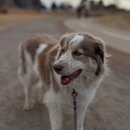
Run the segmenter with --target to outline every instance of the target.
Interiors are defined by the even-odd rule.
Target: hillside
[[[130,30],[130,11],[128,12],[123,12],[112,14],[102,15],[104,16],[99,17],[96,21],[102,24],[104,24],[108,26],[117,28],[126,30]]]

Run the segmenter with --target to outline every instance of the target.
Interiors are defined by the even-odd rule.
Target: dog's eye
[[[79,52],[74,52],[74,55],[79,56],[83,54]]]

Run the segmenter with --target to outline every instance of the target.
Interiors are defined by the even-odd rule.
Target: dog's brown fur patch
[[[33,65],[35,61],[36,51],[39,47],[40,44],[46,44],[47,46],[38,56],[38,68],[40,75],[40,76],[42,79],[45,85],[47,91],[48,90],[49,90],[51,82],[50,79],[50,74],[51,74],[53,79],[54,79],[53,68],[52,69],[52,64],[54,61],[54,57],[56,56],[57,52],[58,45],[58,41],[52,37],[47,35],[35,35],[33,36],[28,39],[23,43],[22,43],[20,48],[21,52],[21,61],[22,59],[21,66],[21,72],[19,73],[24,74],[26,74],[26,64],[25,51],[27,51],[31,57],[31,58]],[[56,81],[53,82],[54,86],[54,89],[57,93],[59,90],[59,89],[58,85]]]

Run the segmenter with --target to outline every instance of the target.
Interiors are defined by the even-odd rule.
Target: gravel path
[[[51,35],[59,39],[61,35],[67,31],[63,27],[58,25],[65,19],[61,18],[56,19],[42,20],[36,20],[19,24],[4,31],[0,32],[0,130],[50,130],[50,125],[47,108],[36,103],[34,109],[26,112],[22,110],[24,101],[24,96],[23,87],[20,83],[17,76],[18,60],[18,52],[17,48],[19,43],[22,42],[28,37],[33,34],[42,33],[46,33]],[[84,130],[130,130],[130,71],[126,68],[120,64],[116,62],[110,61],[110,66],[111,71],[110,76],[106,77],[100,86],[93,101],[88,108],[85,119],[84,126]],[[65,116],[63,120],[63,130],[73,130],[73,118],[72,113],[68,108],[67,115],[65,111],[64,114]],[[127,59],[126,55],[123,55],[122,58]]]
[[[128,31],[117,29],[110,27],[104,26],[95,22],[94,23],[95,19],[94,18],[90,18],[88,19],[84,18],[80,19],[72,18],[74,19],[69,19],[64,22],[64,24],[70,28],[71,29],[77,31],[86,32],[86,31],[93,35],[94,35],[101,38],[102,39],[106,42],[106,45],[111,46],[109,47],[115,48],[126,53],[130,54],[130,31]]]

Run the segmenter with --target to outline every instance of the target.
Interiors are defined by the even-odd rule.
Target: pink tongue
[[[66,85],[70,83],[71,81],[79,76],[81,72],[81,70],[79,70],[75,72],[68,76],[61,76],[61,83],[62,85]]]

